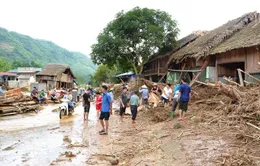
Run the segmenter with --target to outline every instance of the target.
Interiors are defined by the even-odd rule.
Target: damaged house
[[[39,83],[45,83],[47,87],[47,89],[52,89],[57,88],[55,89],[66,88],[73,88],[74,86],[74,79],[76,78],[73,73],[71,69],[68,65],[62,64],[47,64],[43,69],[42,71],[37,74],[36,75],[36,81]]]
[[[169,73],[172,74],[180,73],[193,80],[197,79],[203,81],[215,82],[222,79],[223,75],[224,76],[230,77],[236,81],[237,81],[237,69],[239,68],[253,74],[259,73],[259,66],[256,61],[259,60],[259,54],[258,49],[259,41],[259,13],[253,12],[244,15],[225,24],[217,28],[198,38],[198,39],[186,46],[173,53],[169,59],[168,64],[175,64],[176,68],[172,67],[175,65],[169,65]],[[177,81],[176,80],[169,80],[172,82]]]
[[[168,67],[166,67],[167,63],[168,62],[171,55],[175,52],[184,47],[188,45],[199,37],[205,34],[205,32],[203,31],[197,31],[177,41],[177,46],[175,49],[168,53],[162,55],[158,55],[154,57],[151,58],[148,62],[144,64],[144,67],[142,75],[145,79],[148,79],[152,81],[158,81],[163,78],[165,77],[165,73],[167,73],[168,69]],[[176,65],[174,64],[170,64],[174,67],[176,67]],[[178,65],[177,66],[178,68]]]

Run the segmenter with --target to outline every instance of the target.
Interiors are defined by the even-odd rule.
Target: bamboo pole
[[[205,70],[208,65],[210,61],[210,57],[209,57],[206,59],[205,60],[201,68],[201,70],[191,82],[190,85],[191,87],[194,83],[199,77],[204,70],[205,72]]]
[[[255,125],[252,124],[248,122],[246,124],[250,126],[255,128],[256,129],[260,131],[260,128]]]
[[[232,84],[239,86],[241,86],[241,85],[231,80],[226,77],[223,77],[223,79]],[[242,80],[243,82],[243,79]]]
[[[244,87],[244,83],[241,71],[238,69],[237,69],[240,83],[241,86]]]
[[[183,73],[182,71],[178,80],[178,83],[180,83],[182,78]],[[186,66],[186,63],[184,63],[183,67],[182,65],[182,70],[184,70]]]
[[[247,75],[253,79],[258,81],[259,83],[260,81],[260,80],[246,72],[240,69],[237,69],[237,70],[242,72]]]

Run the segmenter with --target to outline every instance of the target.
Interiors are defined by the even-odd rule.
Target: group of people
[[[162,92],[161,101],[163,101],[166,108],[168,105],[170,100],[172,100],[172,106],[171,117],[173,117],[175,116],[175,112],[177,108],[178,105],[180,110],[179,120],[183,120],[185,117],[185,113],[187,112],[188,108],[188,103],[191,97],[191,89],[189,85],[188,86],[187,81],[185,78],[181,80],[181,84],[178,83],[174,85],[174,89],[172,91],[171,84],[167,84],[164,88]]]
[[[123,91],[121,95],[120,96],[120,120],[121,124],[123,121],[123,117],[126,111],[126,109],[129,105],[130,107],[130,108],[132,116],[132,124],[134,124],[136,119],[137,113],[137,109],[140,104],[140,99],[137,94],[139,92],[137,91],[133,91],[131,95],[130,93],[130,98],[129,96],[127,92],[128,92],[128,87],[125,86],[121,89],[123,89]]]
[[[172,106],[171,117],[173,117],[175,116],[175,112],[178,106],[179,106],[180,111],[181,110],[179,119],[182,120],[185,118],[185,113],[187,112],[188,108],[188,103],[190,99],[191,95],[191,89],[187,82],[186,78],[183,78],[180,83],[175,84],[173,89],[172,90],[171,84],[168,83],[162,90],[158,88],[157,84],[154,84],[154,85],[151,90],[151,92],[157,95],[159,95],[161,90],[161,94],[160,101],[163,102],[165,107],[167,107],[169,106],[169,102],[172,101]],[[142,86],[140,92],[142,95],[142,103],[145,105],[149,104],[148,103],[149,96],[149,92],[146,86],[144,86],[146,85]]]
[[[47,96],[45,92],[43,91],[45,90],[41,90],[39,93],[38,90],[35,86],[31,92],[31,96],[32,98],[36,103],[45,102],[47,101]]]
[[[99,131],[100,135],[107,135],[108,133],[109,120],[110,116],[112,113],[112,106],[113,98],[112,91],[109,95],[108,91],[108,87],[104,85],[101,88],[102,95],[101,97],[101,93],[98,91],[95,92],[96,96],[96,105],[97,115],[99,118],[99,119],[102,129],[103,130]],[[88,117],[90,109],[90,104],[92,100],[91,97],[91,91],[92,91],[89,87],[83,95],[83,102],[82,102],[84,110],[84,121],[88,120]]]
[[[165,103],[165,107],[168,107],[170,101],[174,102],[173,103],[171,114],[173,118],[178,104],[181,111],[179,119],[183,120],[188,109],[188,103],[190,99],[191,93],[191,87],[187,84],[185,79],[182,79],[180,85],[179,83],[174,85],[174,89],[171,88],[171,84],[168,84],[163,88],[160,100]],[[108,87],[102,84],[101,91],[95,91],[95,102],[98,120],[99,119],[102,130],[98,132],[101,135],[108,135],[109,120],[111,114],[112,116],[112,104],[114,99],[113,88],[108,91]],[[148,105],[149,93],[147,86],[143,85],[140,89],[129,93],[127,85],[122,87],[122,92],[119,98],[120,104],[120,122],[123,122],[123,118],[127,107],[131,107],[130,108],[132,115],[132,123],[136,123],[135,122],[137,115],[137,109],[140,104],[140,98],[138,97],[138,93],[142,94],[141,95],[141,100],[143,106]],[[88,118],[90,108],[90,104],[92,100],[91,97],[91,93],[92,89],[88,88],[83,95],[84,119],[85,122]],[[150,91],[157,94],[159,90],[156,84]]]

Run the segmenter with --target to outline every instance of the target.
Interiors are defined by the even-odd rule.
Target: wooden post
[[[215,85],[218,81],[218,62],[216,58],[215,65]]]
[[[179,84],[182,78],[183,73],[182,71],[178,80],[178,82]],[[182,65],[182,70],[184,70],[186,66],[186,63],[184,63],[183,67]]]
[[[194,83],[199,77],[204,70],[205,72],[205,70],[208,65],[210,61],[210,57],[206,58],[201,68],[201,69],[200,73],[199,71],[195,78],[191,81],[190,85],[191,87]]]
[[[244,87],[244,83],[241,71],[240,69],[237,69],[240,83],[241,86]]]
[[[240,69],[236,69],[242,72],[247,75],[253,79],[258,81],[259,83],[260,81],[260,80],[253,76],[248,73],[247,73],[244,71]]]

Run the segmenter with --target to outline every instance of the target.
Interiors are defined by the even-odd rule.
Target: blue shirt
[[[174,87],[174,94],[176,94],[176,92],[180,90],[180,84],[176,84]]]
[[[148,99],[149,97],[149,93],[148,89],[142,89],[139,91],[142,95],[143,100],[144,99]]]
[[[112,102],[114,99],[114,97],[113,92],[109,92],[108,94],[110,95]]]
[[[190,94],[191,90],[190,86],[187,84],[182,84],[180,87],[181,96],[180,97],[180,101],[184,102],[188,102],[190,98]]]
[[[131,96],[130,99],[130,105],[138,106],[140,102],[140,101],[139,97],[135,94]]]
[[[105,112],[110,112],[110,105],[112,101],[110,96],[107,92],[103,94],[102,99],[102,110],[100,111]]]

